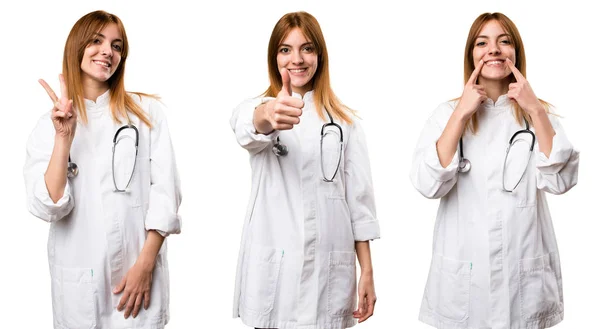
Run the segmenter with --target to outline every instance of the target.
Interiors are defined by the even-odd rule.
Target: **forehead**
[[[496,20],[492,20],[485,23],[478,34],[478,37],[483,36],[496,36],[502,34],[506,34],[508,33],[500,23]]]
[[[311,42],[303,32],[300,28],[296,27],[291,30],[288,33],[283,39],[280,44],[281,44],[296,45],[294,44],[300,45]]]
[[[122,35],[120,30],[116,23],[109,23],[100,31],[98,33],[103,35],[105,38],[110,39],[122,39]]]

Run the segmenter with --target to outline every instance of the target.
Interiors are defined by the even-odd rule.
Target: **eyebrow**
[[[106,39],[106,36],[102,35],[104,34],[99,33],[95,33],[95,36],[98,36]],[[124,41],[120,39],[117,39],[113,40],[113,42],[122,42]]]
[[[314,43],[312,42],[307,42],[300,45],[300,47],[302,47],[308,45],[314,45]],[[278,47],[293,47],[290,45],[286,44],[282,44]]]
[[[505,33],[498,35],[498,38],[503,37],[509,37],[510,39],[510,35],[508,33]],[[484,38],[489,39],[489,37],[485,35],[480,35],[476,37],[479,38]]]

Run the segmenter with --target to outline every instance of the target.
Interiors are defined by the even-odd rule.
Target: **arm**
[[[355,241],[366,241],[380,238],[380,232],[379,225],[376,214],[373,185],[367,147],[365,137],[362,128],[355,117],[354,123],[347,130],[348,140],[345,150],[344,162],[345,188],[345,195],[350,214],[354,235]]]
[[[358,310],[354,312],[353,317],[358,318],[359,323],[366,320],[373,315],[376,299],[371,258],[370,246],[369,241],[355,241],[355,247],[357,256],[361,270],[361,274],[358,287]]]
[[[518,103],[531,117],[537,138],[537,142],[534,147],[537,171],[537,188],[553,194],[563,194],[577,184],[578,176],[579,152],[575,150],[566,137],[562,128],[557,120],[552,120],[535,94],[530,84],[508,58],[507,63],[517,81],[509,85],[508,97]]]
[[[55,136],[53,150],[48,165],[47,169],[44,175],[44,180],[50,197],[53,202],[56,203],[63,197],[66,184],[67,184],[67,171],[69,154],[72,142],[73,141],[59,136]]]
[[[279,135],[279,131],[275,130],[266,135],[258,132],[257,129],[254,122],[255,111],[260,111],[264,110],[265,104],[260,107],[263,102],[262,98],[257,98],[244,101],[234,109],[230,122],[231,127],[235,134],[238,142],[241,146],[252,154],[259,153],[267,147],[272,145]],[[270,130],[268,128],[264,128],[260,123],[256,123],[266,130]],[[269,101],[266,97],[264,100]]]
[[[536,162],[537,171],[536,175],[538,188],[552,194],[561,194],[566,192],[576,185],[578,180],[579,155],[579,151],[575,149],[566,136],[563,129],[558,120],[550,115],[544,114],[551,125],[550,129],[542,128],[546,131],[541,134],[543,139],[545,132],[551,131],[555,133],[551,137],[549,133],[545,134],[548,140],[544,143],[541,139],[534,147],[534,158]],[[536,137],[541,135],[538,127],[534,125]],[[542,150],[546,147],[546,151]],[[549,152],[547,148],[550,148]]]
[[[239,144],[253,154],[259,153],[279,137],[279,131],[292,129],[292,127],[300,122],[300,116],[305,103],[300,99],[292,97],[292,91],[291,80],[287,69],[282,68],[280,72],[282,80],[282,88],[278,94],[277,98],[267,97],[250,100],[242,103],[234,111],[230,122],[231,126],[235,133]]]
[[[414,187],[423,195],[428,198],[440,198],[446,195],[454,186],[457,180],[459,159],[457,148],[458,140],[461,136],[456,134],[460,127],[460,116],[454,116],[456,112],[452,108],[449,104],[442,104],[427,121],[422,131],[413,156],[413,161],[410,176],[411,181]],[[446,156],[449,160],[446,166],[442,165],[440,157]],[[441,136],[446,133],[443,141]],[[452,119],[456,122],[451,123]]]
[[[181,195],[180,182],[173,149],[166,118],[163,112],[163,105],[158,101],[154,100],[150,100],[150,115],[153,121],[153,127],[150,132],[150,181],[149,204],[145,219],[145,227],[147,231],[156,230],[165,237],[171,234],[178,234],[181,230],[181,219],[178,213],[178,210],[181,203]]]
[[[66,160],[63,165],[61,159],[66,151],[66,155],[68,159],[68,150],[66,145],[57,145],[54,137],[55,133],[49,115],[45,115],[40,120],[28,139],[25,165],[23,170],[27,195],[27,206],[30,213],[44,221],[53,222],[60,220],[71,212],[74,206],[74,201],[70,184],[66,177]],[[64,177],[62,183],[51,174],[55,171],[59,172],[58,176],[63,175]],[[53,178],[59,182],[46,182],[47,178]]]

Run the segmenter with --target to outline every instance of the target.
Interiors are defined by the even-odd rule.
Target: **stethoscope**
[[[132,124],[128,124],[121,127],[116,131],[113,139],[112,156],[112,175],[114,187],[114,192],[126,192],[129,186],[134,174],[137,160],[138,147],[139,141],[139,133],[137,128]],[[130,176],[124,189],[119,189],[116,182],[115,173],[115,149],[118,143],[118,137],[121,132],[126,129],[134,129],[136,137],[135,140],[135,154],[133,168]],[[69,156],[67,170],[67,177],[72,178],[78,175],[79,170],[77,164],[71,161],[70,153]]]
[[[503,191],[509,192],[513,192],[524,177],[527,168],[531,158],[533,151],[535,143],[535,135],[530,129],[528,121],[524,118],[526,129],[515,132],[509,141],[509,146],[507,147],[506,154],[504,160],[502,175]],[[509,152],[513,145],[517,142],[516,138],[519,134],[523,134],[523,133],[531,135],[531,143],[529,149],[529,155],[527,164],[517,183],[510,189],[506,188],[505,177],[505,173],[508,156]],[[464,157],[463,148],[463,140],[461,135],[459,143],[459,158],[458,173],[466,173],[470,171],[471,167],[471,163],[468,159]]]
[[[330,122],[323,124],[321,129],[320,146],[320,152],[321,168],[323,181],[328,182],[333,182],[336,175],[339,170],[343,145],[343,132],[341,126],[334,122],[332,116],[326,108],[325,110],[329,118]],[[340,137],[339,142],[340,150],[335,172],[333,174],[330,178],[326,175],[324,171],[323,154],[323,140],[325,136],[330,133],[339,134]],[[275,143],[272,148],[272,152],[278,157],[285,156],[289,153],[287,146],[281,143],[278,135]],[[339,132],[333,132],[325,129],[329,127],[333,127]]]

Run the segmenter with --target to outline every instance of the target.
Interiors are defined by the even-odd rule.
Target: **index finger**
[[[480,60],[478,64],[475,68],[470,77],[467,83],[468,84],[475,84],[475,83],[482,68],[484,64],[484,60]]]
[[[512,61],[508,58],[506,58],[506,62],[518,82],[522,82],[522,81],[526,80],[526,79],[516,67]]]
[[[57,96],[56,95],[52,89],[43,79],[39,79],[38,81],[46,91],[48,95],[53,102],[53,104],[57,102],[58,100]]]
[[[61,91],[61,98],[69,99],[68,98],[68,92],[65,81],[64,76],[61,74],[59,74],[60,85]]]

